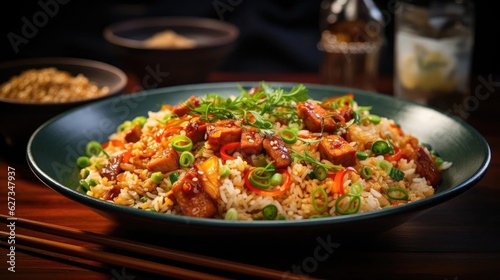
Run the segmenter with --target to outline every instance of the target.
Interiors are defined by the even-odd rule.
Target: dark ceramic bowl
[[[208,18],[182,17],[160,17],[158,18],[144,18],[115,23],[105,28],[103,35],[105,39],[109,44],[113,53],[122,61],[124,70],[139,89],[149,89],[178,84],[188,84],[206,82],[209,74],[219,66],[227,57],[233,49],[235,42],[239,35],[239,29],[231,24]],[[144,41],[156,34],[170,29],[181,36],[194,40],[195,48],[153,48],[146,45]]]
[[[371,212],[342,216],[302,220],[264,221],[233,221],[197,218],[155,213],[117,205],[87,196],[77,190],[79,184],[78,169],[75,163],[77,156],[83,153],[84,146],[89,140],[106,141],[108,135],[114,132],[116,127],[125,120],[159,110],[161,103],[176,104],[192,95],[204,95],[208,93],[218,93],[222,95],[239,95],[239,90],[236,83],[214,83],[171,87],[158,89],[97,102],[61,115],[45,124],[34,133],[28,145],[28,158],[29,166],[38,178],[49,187],[70,199],[89,207],[89,211],[94,211],[128,229],[137,229],[140,224],[140,231],[160,233],[165,235],[204,236],[231,236],[241,238],[253,238],[265,235],[265,239],[300,238],[330,234],[339,235],[380,233],[399,225],[419,215],[435,206],[446,202],[469,189],[483,177],[490,162],[491,152],[488,143],[476,130],[460,120],[447,116],[440,112],[414,103],[375,93],[357,90],[352,90],[359,105],[373,107],[372,113],[394,119],[399,123],[404,130],[413,134],[423,142],[428,143],[446,160],[453,162],[452,166],[443,172],[443,183],[437,187],[435,195],[412,203]],[[348,89],[320,85],[306,84],[311,97],[315,99],[344,94]],[[289,89],[294,85],[287,83],[270,83],[271,86]],[[257,85],[258,81],[240,84],[245,88]],[[78,123],[81,118],[86,118],[85,123]]]
[[[55,57],[45,57],[11,61],[0,64],[0,85],[12,78],[11,77],[19,75],[24,71],[30,69],[39,69],[47,67],[54,67],[59,70],[66,71],[73,75],[82,74],[101,87],[107,86],[110,90],[106,95],[95,98],[91,98],[75,101],[60,103],[37,103],[4,98],[0,98],[0,117],[2,121],[0,128],[0,132],[3,136],[3,145],[7,148],[5,152],[8,156],[19,157],[24,160],[25,158],[26,145],[30,136],[38,127],[51,118],[70,109],[84,104],[118,95],[124,93],[127,82],[127,77],[123,71],[111,65],[97,61],[77,58]]]

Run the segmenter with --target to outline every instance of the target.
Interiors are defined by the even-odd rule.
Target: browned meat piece
[[[335,110],[340,119],[341,117],[341,121],[347,122],[352,119],[352,115],[353,111],[351,107],[349,106],[342,106]]]
[[[179,205],[184,215],[188,216],[209,218],[214,216],[217,212],[217,207],[215,203],[204,190],[200,183],[196,169],[192,169],[181,179],[173,185],[172,190],[176,203]]]
[[[267,153],[270,158],[274,161],[274,165],[276,169],[286,168],[291,165],[291,160],[290,153],[288,149],[280,136],[275,135],[273,136],[266,136],[263,141],[263,146]]]
[[[120,154],[109,158],[108,163],[102,168],[100,172],[102,176],[107,178],[110,180],[115,180],[117,175],[122,171],[120,167],[120,165],[122,162],[123,157],[123,153]]]
[[[237,120],[220,120],[214,123],[209,123],[207,126],[207,136],[208,136],[207,140],[213,150],[219,150],[221,146],[227,143],[234,142],[239,142],[241,139],[242,128],[241,125],[241,121]]]
[[[345,167],[350,166],[354,166],[356,163],[356,149],[352,147],[349,143],[340,136],[336,135],[329,135],[324,137],[319,143],[318,147],[321,157],[330,161],[334,164],[341,165]]]
[[[420,146],[417,150],[418,157],[416,163],[416,172],[427,179],[432,187],[436,187],[440,184],[442,180],[442,176],[431,155],[425,146]]]
[[[243,130],[241,136],[241,142],[240,146],[242,151],[246,154],[250,155],[251,154],[260,154],[263,150],[263,141],[264,137],[259,131],[259,130],[253,127],[249,127],[251,128],[243,128]]]
[[[327,111],[318,104],[311,102],[299,102],[297,106],[298,114],[300,118],[302,118],[306,128],[312,132],[322,132],[322,121],[324,125],[323,132],[327,132],[331,133],[335,132],[336,128],[336,124],[334,120],[330,117]]]
[[[167,148],[169,149],[164,149],[157,152],[151,159],[147,165],[148,170],[155,172],[159,171],[164,173],[179,169],[179,157],[176,151],[171,148]]]
[[[178,116],[183,116],[190,112],[192,109],[192,108],[200,106],[200,102],[199,98],[195,96],[191,96],[184,102],[180,104],[175,106],[172,108],[172,112]]]
[[[120,187],[116,186],[112,186],[114,187],[112,188],[106,192],[103,198],[105,200],[109,200],[113,201],[115,197],[119,197],[117,196],[119,195],[121,190]]]
[[[205,136],[207,128],[207,123],[203,121],[200,121],[199,118],[192,118],[194,119],[190,120],[185,129],[186,135],[187,137],[191,139],[193,143],[197,143],[205,140]]]
[[[136,124],[125,134],[125,138],[124,136],[126,142],[135,142],[139,141],[142,134],[142,131],[140,126]]]

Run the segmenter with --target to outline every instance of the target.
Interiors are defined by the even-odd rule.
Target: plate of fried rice
[[[134,227],[141,222],[141,229],[148,228],[172,234],[250,234],[261,231],[317,234],[322,231],[342,233],[380,231],[392,228],[472,187],[484,174],[491,158],[489,146],[483,137],[465,122],[430,108],[382,94],[315,84],[261,82],[195,84],[156,89],[93,103],[64,113],[42,125],[31,137],[28,148],[29,165],[38,178],[49,187],[65,196],[89,207],[100,214],[122,225]]]

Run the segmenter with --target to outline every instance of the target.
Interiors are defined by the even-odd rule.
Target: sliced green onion
[[[386,194],[390,199],[397,200],[407,200],[409,197],[408,193],[405,189],[397,187],[391,187],[386,190]]]
[[[164,179],[164,175],[162,174],[163,173],[159,171],[157,172],[152,173],[150,178],[151,180],[152,181],[157,184],[160,184],[163,179]]]
[[[352,117],[354,121],[354,123],[358,124],[359,126],[360,122],[360,116],[358,112],[354,111],[353,110]]]
[[[260,180],[256,178],[253,176],[255,172],[252,171],[248,178],[249,181],[254,187],[262,189],[267,189],[270,187],[271,183],[270,184],[270,179],[264,180]]]
[[[191,140],[191,139],[184,135],[177,135],[179,136],[175,136],[171,141],[171,144],[174,150],[181,152],[186,151],[190,151],[192,148],[193,144]]]
[[[238,212],[235,208],[231,208],[229,209],[228,209],[224,217],[225,220],[238,220]]]
[[[277,207],[273,204],[268,204],[270,205],[267,205],[261,210],[263,215],[266,220],[273,220],[277,217],[278,211]]]
[[[181,167],[188,167],[192,165],[195,159],[194,155],[190,152],[189,151],[185,151],[183,152],[182,152],[179,159],[179,163]]]
[[[85,156],[81,156],[77,158],[77,162],[76,162],[79,168],[80,167],[82,169],[91,165],[91,163],[89,157]]]
[[[178,172],[173,172],[169,174],[169,179],[171,183],[172,184],[173,184],[178,181],[179,177],[179,176]]]
[[[282,181],[282,174],[278,173],[276,173],[272,175],[270,179],[270,183],[272,186],[276,186],[281,185]]]
[[[356,153],[356,157],[360,160],[364,160],[368,158],[368,153],[367,153],[364,151],[357,151]]]
[[[314,174],[317,179],[321,181],[325,180],[327,176],[327,170],[322,166],[317,166],[313,171]]]
[[[224,165],[222,166],[221,167],[219,171],[219,176],[222,178],[226,177],[230,175],[230,168],[228,166]]]
[[[361,204],[361,200],[360,196],[352,196],[348,194],[344,194],[336,200],[335,206],[336,212],[342,215],[351,214],[357,213],[359,211]],[[344,206],[341,204],[347,204],[346,208],[341,206]],[[346,199],[349,199],[349,201],[345,202]]]
[[[313,207],[318,213],[322,213],[326,208],[328,204],[328,197],[323,187],[319,186],[312,191],[311,195],[311,199]],[[315,197],[318,191],[323,199],[321,207],[318,207]]]
[[[148,119],[144,116],[138,116],[134,118],[131,122],[131,123],[135,125],[136,124],[137,124],[142,128],[146,122],[147,120]]]
[[[82,187],[87,191],[91,190],[90,189],[90,187],[88,183],[83,179],[79,181],[81,187]]]
[[[272,174],[266,171],[267,170],[263,167],[258,167],[254,169],[251,175],[254,179],[262,181],[270,180]]]
[[[376,166],[381,169],[385,171],[385,172],[389,174],[391,169],[392,169],[392,165],[389,161],[385,160],[381,160],[377,162]]]
[[[99,142],[95,141],[90,141],[86,146],[86,155],[89,157],[94,156],[98,156],[101,152],[103,150],[101,145]]]
[[[403,180],[405,173],[399,169],[394,167],[392,167],[389,173],[389,176],[396,181],[400,181]]]
[[[286,220],[286,217],[283,215],[281,213],[278,217],[278,220]]]
[[[97,181],[96,183],[95,179],[91,179],[88,181],[88,185],[91,186],[96,186],[97,185]]]
[[[438,166],[442,165],[444,162],[444,160],[440,157],[436,157],[435,160],[435,164]]]
[[[90,174],[90,172],[87,168],[85,171],[84,169],[84,173],[83,177],[84,179],[88,177]]]
[[[360,182],[356,182],[352,184],[349,189],[349,194],[352,196],[360,196],[362,194],[363,190],[363,188]]]
[[[371,167],[366,165],[362,167],[360,172],[363,178],[366,179],[370,179],[372,177],[373,173],[373,171]]]
[[[370,122],[374,124],[379,124],[381,120],[381,117],[377,115],[373,115],[371,114],[367,116],[367,120]]]
[[[382,140],[378,140],[372,144],[371,151],[376,155],[382,155],[390,153],[392,149],[388,142]]]
[[[118,126],[118,132],[121,132],[132,126],[132,122],[130,121],[126,121],[124,122]]]
[[[283,129],[285,130],[281,131],[280,135],[284,142],[288,144],[294,144],[297,140],[297,134],[294,130],[290,129]]]

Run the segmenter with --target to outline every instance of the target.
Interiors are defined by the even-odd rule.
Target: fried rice
[[[124,206],[167,214],[234,220],[278,219],[295,220],[354,214],[375,211],[388,207],[396,207],[432,196],[442,179],[441,172],[452,165],[439,157],[436,151],[399,127],[395,120],[371,114],[368,104],[358,105],[352,93],[315,101],[307,95],[307,88],[300,84],[288,91],[270,86],[263,82],[248,90],[241,88],[241,96],[226,98],[213,94],[191,98],[178,104],[165,104],[161,109],[125,122],[109,137],[109,141],[89,148],[79,159],[81,189],[89,196]],[[254,145],[263,139],[270,147]],[[228,129],[228,121],[236,124]],[[273,151],[279,151],[277,158]]]

